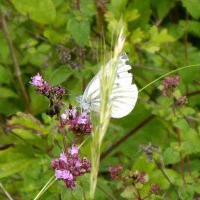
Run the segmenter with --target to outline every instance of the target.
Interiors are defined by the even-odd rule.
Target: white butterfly
[[[115,77],[113,88],[109,100],[112,104],[111,117],[116,118],[121,118],[129,114],[133,109],[137,100],[138,96],[138,90],[135,84],[132,84],[132,74],[127,71],[131,69],[131,66],[125,63],[129,60],[127,55],[124,53],[119,56],[117,63],[116,74],[116,79]],[[83,95],[77,97],[77,101],[80,102],[81,107],[83,110],[99,112],[100,106],[100,82],[101,70],[100,70],[87,86],[85,90]],[[111,62],[109,61],[106,65],[106,69],[110,69]]]

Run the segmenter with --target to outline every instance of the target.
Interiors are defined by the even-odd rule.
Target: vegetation
[[[54,199],[114,199],[187,200],[200,199],[200,111],[200,63],[199,59],[200,51],[200,1],[174,0],[46,0],[40,1],[36,0],[0,0],[0,18],[1,22],[0,39],[0,120],[0,199],[41,199],[45,200]],[[110,113],[112,106],[107,103],[112,90],[115,63],[121,52],[116,45],[119,34],[118,29],[122,30],[122,23],[125,40],[123,51],[128,55],[132,73],[139,92],[135,109],[128,115],[120,119],[110,118]],[[111,76],[107,77],[104,70],[101,85],[101,105],[100,114],[87,113],[81,112],[76,97],[82,94],[88,83],[101,67],[102,71],[111,56],[113,59]]]

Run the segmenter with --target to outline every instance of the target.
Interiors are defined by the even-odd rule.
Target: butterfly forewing
[[[121,54],[118,60],[117,64],[116,73],[116,77],[114,83],[112,92],[109,98],[109,102],[112,104],[111,117],[118,118],[124,117],[130,113],[134,107],[138,97],[138,92],[137,88],[135,84],[132,84],[132,74],[127,71],[131,69],[131,66],[125,63],[129,60],[126,54]],[[100,106],[100,82],[101,70],[90,82],[86,88],[86,89],[83,95],[83,101],[88,104],[89,104],[89,110],[93,110],[94,111],[99,112]],[[106,66],[106,69],[109,73],[111,65],[111,61],[109,61]]]

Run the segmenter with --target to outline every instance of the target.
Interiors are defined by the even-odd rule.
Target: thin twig
[[[161,167],[160,166],[158,162],[154,159],[154,161],[156,165],[160,170],[161,172],[170,184],[173,188],[178,198],[178,200],[180,199],[178,191],[177,191],[175,186],[171,181],[167,175],[165,171],[166,170]]]
[[[185,28],[186,26],[184,37],[184,48],[185,60],[185,64],[188,65],[189,64],[188,57],[188,20],[189,18],[187,10],[186,12],[186,17]]]
[[[198,95],[200,94],[200,90],[198,91],[196,91],[186,94],[187,97]]]
[[[140,129],[151,121],[154,117],[155,116],[151,115],[147,118],[132,130],[127,134],[115,143],[106,151],[101,155],[101,160],[103,159],[109,154],[116,148],[130,137],[134,134]]]
[[[3,191],[6,196],[7,196],[9,200],[14,200],[6,190],[0,182],[0,187]]]
[[[167,73],[154,80],[139,90],[139,93],[156,82],[159,80],[160,80],[169,75],[179,71],[185,69],[193,67],[199,67],[200,65],[200,64],[194,64],[196,65],[192,65],[184,66],[174,70]]]
[[[181,172],[182,176],[183,184],[186,184],[185,176],[184,167],[184,161],[181,149],[179,153],[180,157],[180,164]],[[179,147],[181,147],[181,138],[180,129],[176,128],[175,129],[175,130],[178,136],[178,139]]]
[[[156,52],[156,55],[160,56],[163,60],[167,62],[172,66],[175,68],[179,68],[178,67],[177,65],[173,63],[168,59],[160,53],[158,52]]]
[[[14,49],[9,32],[8,31],[6,22],[4,14],[0,5],[0,13],[2,28],[4,34],[8,45],[9,49],[13,62],[14,66],[14,71],[15,69],[16,74],[21,90],[21,91],[23,95],[24,101],[26,106],[26,110],[29,111],[29,99],[21,77],[21,73],[17,59],[15,54]]]

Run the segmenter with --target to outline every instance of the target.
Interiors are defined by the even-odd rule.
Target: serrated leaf
[[[198,0],[189,0],[191,1],[186,0],[182,0],[183,6],[186,7],[186,8],[190,15],[196,19],[198,19],[200,16],[200,1]]]
[[[85,1],[86,0],[81,0],[80,2],[81,8],[80,6],[81,14],[82,16],[87,17],[91,17],[96,13],[94,1],[93,0],[89,0]]]
[[[175,122],[174,121],[174,126],[180,129],[181,130],[185,131],[189,131],[190,128],[189,125],[185,119],[181,119],[179,120]]]
[[[128,186],[130,187],[126,187],[125,189],[121,194],[122,197],[126,199],[130,199],[131,197],[131,199],[135,197],[134,191],[134,187],[132,186]]]
[[[139,28],[135,30],[134,30],[131,35],[130,38],[131,42],[135,43],[133,44],[141,42],[144,37],[144,32]]]
[[[44,24],[50,24],[54,21],[56,14],[55,6],[51,0],[41,0],[43,1],[37,0],[19,0],[21,1],[15,0],[11,0],[11,1],[17,10],[23,15],[27,15],[33,20],[39,23]]]
[[[163,156],[165,165],[170,164],[174,164],[178,162],[179,162],[180,158],[179,152],[174,149],[175,148],[169,147],[164,151]]]
[[[111,0],[109,4],[108,3],[107,7],[114,17],[114,18],[118,19],[120,18],[123,11],[125,10],[127,2],[129,1],[125,0],[116,0],[118,1],[114,0]]]
[[[63,82],[69,78],[69,76],[71,76],[73,72],[73,70],[66,66],[62,66],[60,67],[54,71],[53,72],[51,75],[50,80],[51,85],[53,86],[61,84]]]
[[[174,6],[175,2],[174,0],[163,0],[165,1],[159,0],[151,0],[151,4],[152,6],[156,11],[159,19],[163,19],[169,12],[173,6]]]
[[[159,32],[158,33],[158,28],[156,26],[152,26],[154,27],[151,27],[149,34],[150,32],[150,38],[148,42],[144,43],[141,47],[151,53],[155,53],[155,52],[159,51],[161,44],[169,42],[173,42],[174,40],[174,38],[168,33],[167,29],[164,29]]]
[[[68,25],[68,29],[71,35],[77,44],[81,47],[82,47],[87,43],[89,39],[90,29],[90,24],[88,20],[82,20],[84,19],[79,20],[75,19],[70,19]]]

